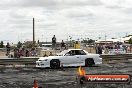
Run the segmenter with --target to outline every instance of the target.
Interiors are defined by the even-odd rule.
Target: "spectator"
[[[18,57],[17,48],[15,48],[14,51],[14,58],[17,58]]]
[[[23,47],[20,51],[20,56],[25,56],[25,49]]]
[[[29,50],[26,50],[26,57],[29,57]]]
[[[53,56],[52,52],[50,52],[49,56]]]
[[[44,57],[48,57],[46,53],[46,50],[45,53],[43,56]]]
[[[52,49],[56,49],[56,39],[55,34],[52,39]]]
[[[100,45],[98,45],[97,48],[96,52],[98,53],[96,54],[102,54],[103,47]]]
[[[14,58],[20,58],[21,54],[20,55],[20,50],[17,48],[15,48],[14,51]]]
[[[31,56],[37,56],[37,52],[36,52],[35,48],[32,48],[30,54],[31,52]]]
[[[63,40],[62,39],[61,45],[61,49],[64,49],[62,48],[66,49],[66,46]]]
[[[10,53],[10,45],[11,44],[7,43],[6,48],[7,52],[6,55],[7,57]]]
[[[98,45],[99,47],[98,43],[95,47],[96,53],[97,55],[98,53]]]

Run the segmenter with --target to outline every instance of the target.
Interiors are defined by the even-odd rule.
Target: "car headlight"
[[[42,61],[47,61],[49,59],[46,59]]]

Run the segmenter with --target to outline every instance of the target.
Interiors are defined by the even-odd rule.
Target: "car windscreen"
[[[68,51],[69,50],[65,50],[60,53],[56,55],[60,56],[65,55]]]

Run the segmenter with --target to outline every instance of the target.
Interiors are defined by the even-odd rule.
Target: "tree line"
[[[0,43],[0,48],[4,48],[4,44],[2,40]]]

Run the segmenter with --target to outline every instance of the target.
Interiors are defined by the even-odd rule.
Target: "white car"
[[[69,50],[65,50],[61,52],[61,53],[56,56],[42,57],[39,58],[37,62],[36,60],[36,67],[44,68],[48,67],[53,68],[60,68],[61,66],[65,67],[76,66],[92,66],[96,64],[101,64],[102,62],[102,57],[101,59],[99,54],[92,54],[87,52],[87,51],[80,49],[67,49]]]

